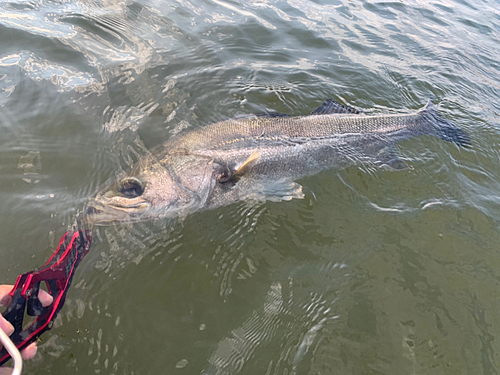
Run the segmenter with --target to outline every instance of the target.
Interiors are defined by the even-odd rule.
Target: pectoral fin
[[[250,171],[252,167],[256,164],[259,159],[261,155],[259,151],[254,150],[250,156],[238,167],[236,171],[232,172],[230,171],[219,179],[219,182],[226,184],[226,183],[235,184],[239,179]]]
[[[233,176],[236,181],[238,181],[243,175],[247,174],[260,158],[261,154],[259,151],[255,150],[252,153],[243,163],[234,173]]]

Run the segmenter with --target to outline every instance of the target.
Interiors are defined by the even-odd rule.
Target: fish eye
[[[134,198],[138,197],[143,194],[143,188],[142,184],[138,179],[134,178],[127,178],[121,182],[121,185],[119,191],[122,195],[128,198]]]

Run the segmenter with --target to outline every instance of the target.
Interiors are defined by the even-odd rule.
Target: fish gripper
[[[15,330],[10,339],[16,346],[20,350],[32,343],[44,332],[51,329],[56,318],[64,303],[76,269],[82,259],[89,251],[92,239],[92,230],[67,231],[61,239],[56,250],[47,262],[42,267],[18,276],[16,283],[10,293],[11,301],[2,315],[8,321],[12,324]],[[51,305],[43,307],[38,298],[41,282],[46,282],[47,292],[54,298]],[[0,367],[11,357],[4,347],[0,352]],[[23,329],[23,322],[25,314],[35,317],[32,323]]]

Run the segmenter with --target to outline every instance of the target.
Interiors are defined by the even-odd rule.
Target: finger
[[[9,294],[13,287],[12,285],[0,285],[0,305],[8,305],[10,302],[11,296],[10,298]]]
[[[11,323],[6,320],[0,315],[0,329],[2,329],[6,334],[10,336],[13,332],[14,334],[14,328]]]
[[[11,297],[9,295],[13,287],[12,285],[0,285],[0,305],[8,305],[10,302]],[[53,298],[50,294],[45,291],[41,289],[39,291],[38,298],[40,301],[43,307],[46,307],[53,303]]]
[[[40,290],[38,296],[38,298],[44,308],[52,304],[53,300],[53,298],[50,294],[45,291],[41,289]]]
[[[4,367],[0,367],[0,375],[11,375],[13,371],[13,369],[11,368]]]
[[[35,356],[37,351],[37,347],[36,343],[31,343],[31,344],[21,351],[21,353],[23,360],[27,360],[31,359]]]

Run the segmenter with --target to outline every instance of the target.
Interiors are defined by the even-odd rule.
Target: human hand
[[[7,306],[10,302],[11,298],[9,294],[13,287],[12,285],[0,285],[0,305]],[[36,343],[34,342],[21,351],[21,354],[24,360],[28,360],[34,357],[36,353],[37,349]],[[53,301],[53,297],[45,291],[40,290],[38,297],[43,307],[49,306]],[[14,327],[6,320],[0,315],[0,328],[10,336],[14,331]],[[0,375],[10,375],[12,371],[12,368],[0,367]]]

